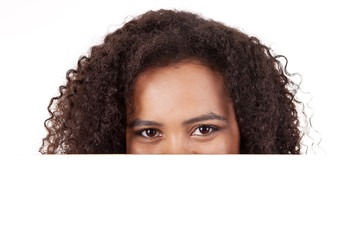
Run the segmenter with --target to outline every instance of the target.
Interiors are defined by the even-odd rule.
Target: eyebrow
[[[183,122],[182,125],[192,124],[193,123],[203,121],[217,119],[215,120],[228,121],[228,119],[224,117],[214,114],[216,113],[210,112],[209,114],[205,114],[197,117],[192,118]]]
[[[154,121],[144,120],[138,119],[136,119],[131,122],[130,121],[129,127],[132,128],[136,126],[159,126],[157,127],[163,126],[162,124]]]
[[[189,119],[182,122],[182,125],[186,125],[191,124],[197,122],[209,120],[213,120],[214,119],[224,121],[228,121],[228,119],[224,117],[214,114],[216,113],[210,112],[209,114],[205,114],[200,116]],[[130,121],[129,127],[132,128],[138,126],[156,126],[160,127],[164,125],[160,123],[155,121],[145,120],[140,119],[136,119],[131,122]]]

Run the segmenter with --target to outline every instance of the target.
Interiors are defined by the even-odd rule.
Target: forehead
[[[220,114],[226,114],[229,109],[230,100],[226,93],[224,85],[224,80],[222,74],[196,62],[181,62],[164,67],[154,67],[147,70],[139,75],[136,80],[134,95],[133,99],[135,108],[134,114],[138,117],[155,118],[159,119],[173,117],[182,120],[195,115],[199,115],[210,112],[216,112]]]

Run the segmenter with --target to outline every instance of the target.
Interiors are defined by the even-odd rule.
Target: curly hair
[[[52,153],[81,154],[86,153],[97,154],[126,153],[127,109],[132,106],[131,99],[137,75],[150,67],[166,65],[188,59],[196,59],[210,67],[218,70],[223,74],[228,92],[233,101],[235,114],[241,133],[240,153],[287,153],[300,154],[302,134],[299,127],[299,118],[296,106],[300,102],[294,98],[299,85],[291,81],[285,68],[277,58],[284,56],[273,55],[270,48],[262,44],[258,38],[248,36],[238,30],[189,12],[172,10],[160,10],[147,12],[128,22],[120,28],[106,36],[102,44],[92,47],[88,56],[82,56],[78,61],[76,69],[70,69],[66,75],[67,83],[59,87],[60,95],[51,99],[48,109],[51,116],[43,123],[48,132],[39,150],[42,153]]]

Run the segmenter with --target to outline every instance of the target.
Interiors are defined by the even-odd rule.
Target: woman
[[[302,151],[300,142],[302,134],[299,128],[299,119],[296,107],[299,102],[294,99],[298,86],[288,78],[286,70],[277,59],[280,56],[272,56],[269,48],[260,43],[258,39],[214,21],[204,19],[194,14],[180,11],[161,10],[148,12],[127,23],[121,28],[106,36],[103,44],[91,48],[90,56],[80,58],[76,69],[72,69],[67,72],[67,82],[65,86],[60,86],[60,95],[51,99],[48,109],[52,116],[44,122],[48,132],[40,149],[40,153],[241,153],[285,153],[298,154]]]

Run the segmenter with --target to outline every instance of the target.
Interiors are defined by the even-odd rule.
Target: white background
[[[0,163],[0,239],[142,239],[147,238],[238,239],[245,236],[245,239],[359,239],[360,211],[358,150],[359,126],[358,101],[359,81],[359,8],[355,1],[212,1],[128,1],[24,1],[0,1],[0,102],[1,112],[0,147],[2,155]],[[148,157],[100,156],[83,156],[61,157],[42,157],[37,151],[45,134],[43,122],[48,116],[46,108],[51,97],[57,95],[59,85],[64,84],[66,70],[75,67],[80,55],[86,55],[89,48],[102,42],[104,36],[139,14],[160,8],[186,10],[201,14],[204,18],[211,18],[258,37],[278,54],[284,55],[289,59],[288,71],[301,73],[303,79],[302,90],[313,95],[310,103],[313,127],[322,135],[321,147],[326,154],[321,157],[252,157],[246,156],[212,157],[210,162],[203,157],[189,157],[167,161],[167,156]]]

